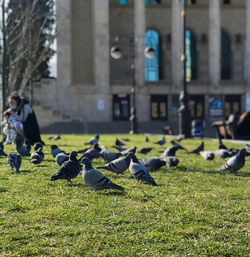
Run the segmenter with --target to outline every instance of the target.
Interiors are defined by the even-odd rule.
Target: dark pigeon
[[[166,142],[164,135],[160,140],[156,141],[154,144],[164,145]]]
[[[146,147],[148,148],[145,147],[140,149],[139,148],[138,153],[145,154],[150,153],[148,152],[152,151],[153,148],[151,147]]]
[[[202,143],[196,148],[190,152],[188,153],[194,154],[198,154],[202,151],[204,151],[204,143],[202,140]]]
[[[122,142],[117,138],[116,137],[115,145],[118,146],[123,146],[126,145]]]
[[[22,156],[30,156],[31,145],[30,144],[28,139],[25,139],[23,143],[22,140],[21,140],[17,138],[16,141],[16,149],[18,153]]]
[[[139,181],[142,181],[148,184],[155,186],[157,185],[153,178],[152,178],[144,165],[138,161],[138,160],[134,153],[129,153],[129,155],[128,155],[130,158],[131,159],[129,168],[132,175],[134,177]]]
[[[7,157],[8,164],[12,170],[16,173],[17,173],[21,172],[19,170],[21,166],[22,160],[22,156],[19,154],[15,152],[11,152]]]
[[[145,166],[148,171],[155,171],[161,168],[161,167],[166,165],[166,161],[162,160],[157,157],[151,157],[147,158],[139,160],[140,164],[141,163]]]
[[[129,149],[121,146],[114,146],[112,147],[116,149],[120,152],[127,150],[127,149]]]
[[[93,145],[98,144],[99,138],[99,134],[96,135],[96,136],[92,138],[86,143],[85,144],[85,145],[90,144],[88,145]]]
[[[225,163],[225,164],[218,169],[217,172],[226,171],[224,170],[229,170],[234,174],[236,175],[238,170],[240,170],[245,164],[246,149],[244,148],[240,150],[238,154],[232,157],[228,160]]]
[[[103,166],[96,167],[98,168],[96,169],[104,169],[113,172],[117,174],[121,174],[122,173],[128,169],[130,164],[130,159],[127,155],[127,157],[117,159]]]
[[[145,136],[145,142],[149,142],[149,140],[148,136]]]
[[[4,145],[2,140],[0,143],[0,156],[7,156],[7,155],[4,151]]]
[[[176,167],[177,166],[179,162],[178,158],[171,156],[167,157],[164,157],[163,159],[169,167]]]
[[[70,153],[69,160],[63,163],[57,173],[50,178],[51,181],[55,181],[61,179],[63,179],[67,180],[67,183],[72,183],[71,180],[72,179],[76,177],[77,177],[80,172],[82,167],[76,157],[77,157],[77,153],[73,151],[74,152]]]
[[[173,140],[170,141],[172,145],[178,148],[178,150],[186,150],[186,148],[185,148],[181,145]]]
[[[123,138],[123,141],[128,142],[130,141],[129,138]]]
[[[89,159],[85,158],[84,157],[81,161],[84,165],[82,173],[82,176],[87,185],[95,189],[95,190],[114,189],[123,191],[125,189],[124,188],[114,183],[102,173],[99,171],[93,168],[91,163]]]
[[[162,155],[162,157],[175,156],[177,151],[179,150],[179,147],[177,146],[171,146],[173,147],[166,148]]]
[[[42,152],[42,148],[39,148],[39,149],[32,153],[30,157],[30,162],[34,164],[40,164],[44,159],[44,153]]]
[[[86,157],[90,160],[92,161],[94,159],[99,158],[101,157],[101,153],[100,153],[102,149],[100,148],[98,144],[94,144],[94,147],[93,147],[89,149],[85,152],[84,153],[82,158],[85,157]]]

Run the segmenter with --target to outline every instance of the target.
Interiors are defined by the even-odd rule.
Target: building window
[[[190,115],[193,120],[195,119],[199,119],[203,120],[204,118],[204,96],[202,95],[190,95],[189,104]]]
[[[119,4],[122,5],[126,5],[127,4],[127,0],[118,0]]]
[[[151,119],[154,120],[167,120],[168,108],[168,99],[166,95],[151,95]]]
[[[155,51],[155,54],[153,58],[149,58],[145,57],[145,80],[153,82],[154,81],[159,81],[159,51],[160,47],[159,42],[160,41],[159,34],[157,31],[153,30],[148,30],[145,34],[145,47],[151,46]]]
[[[129,95],[125,94],[124,95],[120,94],[118,95],[114,95],[113,98],[113,119],[116,120],[127,120],[129,119],[130,111],[130,99]]]
[[[186,30],[186,38],[185,42],[186,46],[186,81],[189,82],[192,80],[196,79],[196,42],[195,38],[191,32],[190,30]]]
[[[221,31],[221,79],[224,80],[229,80],[231,77],[231,45],[229,36],[223,31]]]
[[[234,114],[238,112],[241,113],[241,96],[239,95],[226,95],[225,98],[225,109],[224,114],[225,112],[225,116],[226,120],[228,118],[230,114]]]
[[[196,4],[196,0],[190,0],[191,5],[192,4]]]
[[[223,3],[226,4],[230,4],[231,1],[229,0],[224,0]]]

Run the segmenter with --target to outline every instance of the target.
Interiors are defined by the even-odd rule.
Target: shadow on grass
[[[20,174],[23,173],[33,173],[35,171],[27,170],[20,170]]]
[[[0,188],[0,193],[8,192],[9,191],[5,188]]]
[[[97,191],[95,192],[101,195],[105,195],[109,196],[108,195],[112,196],[116,195],[114,196],[125,196],[126,192],[124,191],[115,191],[111,190],[113,191],[109,191],[105,190],[107,191]]]

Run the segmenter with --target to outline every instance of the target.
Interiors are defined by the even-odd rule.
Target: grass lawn
[[[160,171],[151,173],[159,187],[155,187],[137,183],[136,179],[131,179],[129,170],[119,177],[108,171],[102,172],[116,183],[126,188],[125,193],[117,193],[113,191],[105,191],[97,192],[86,186],[80,174],[73,182],[73,186],[66,186],[66,181],[50,182],[50,176],[56,173],[58,167],[50,153],[50,146],[54,141],[47,141],[45,134],[43,138],[46,143],[45,151],[45,160],[42,164],[35,166],[29,162],[29,158],[24,157],[20,174],[14,174],[8,166],[5,158],[0,158],[1,167],[0,174],[0,256],[136,256],[249,256],[249,193],[250,157],[248,157],[245,167],[235,176],[228,172],[224,174],[216,174],[216,169],[226,161],[217,159],[210,162],[205,162],[200,155],[188,155],[182,151],[176,152],[180,162],[178,168],[163,167]],[[62,139],[54,143],[67,151],[82,149],[84,144],[92,135],[62,135]],[[136,147],[155,146],[155,150],[145,156],[161,156],[158,151],[165,148],[152,144],[159,136],[151,136],[149,144],[144,142],[144,135],[118,135],[118,138],[129,137],[131,141],[127,143],[127,147],[138,146]],[[114,135],[100,135],[100,145],[104,145],[111,149],[115,139]],[[199,139],[182,140],[181,144],[190,150],[200,143]],[[205,150],[216,150],[217,142],[206,139],[205,144]],[[104,160],[99,159],[93,161],[93,166],[104,164]],[[239,147],[244,146],[239,144],[225,143],[228,147]],[[5,146],[6,154],[13,150],[15,146]],[[146,155],[137,154],[140,159]],[[165,147],[170,145],[168,138]]]

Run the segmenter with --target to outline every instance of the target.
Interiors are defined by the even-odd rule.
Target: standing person
[[[28,139],[30,144],[33,144],[37,142],[41,142],[43,143],[41,139],[39,126],[37,120],[35,113],[31,106],[30,106],[28,101],[20,97],[17,92],[13,92],[8,98],[9,107],[11,108],[5,112],[9,112],[16,119],[15,128],[18,134],[24,139]]]

